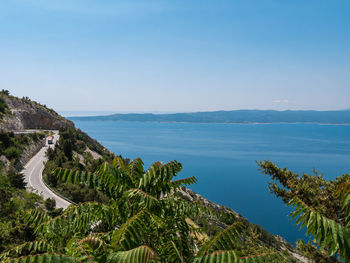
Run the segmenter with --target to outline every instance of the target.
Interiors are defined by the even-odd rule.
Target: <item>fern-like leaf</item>
[[[203,256],[210,253],[215,251],[226,250],[231,250],[235,248],[236,246],[237,240],[242,230],[242,225],[240,222],[236,222],[222,231],[215,236],[200,250],[199,255]]]
[[[145,192],[149,193],[157,198],[160,198],[161,194],[165,194],[169,193],[172,188],[170,181],[181,171],[182,165],[176,161],[172,161],[163,165],[159,162],[152,164],[150,168],[143,174],[139,181],[138,188]]]
[[[184,263],[184,261],[178,249],[173,241],[170,241],[162,247],[162,255],[166,255],[166,259],[170,262],[175,263]]]
[[[336,193],[336,196],[340,198],[342,205],[342,207],[345,211],[345,223],[346,227],[349,227],[350,225],[350,182],[345,182],[338,185]]]
[[[99,250],[101,248],[106,246],[106,243],[100,238],[96,236],[88,236],[79,241],[79,244],[86,244],[88,245],[95,250]]]
[[[57,168],[51,173],[59,179],[64,182],[68,182],[74,184],[83,183],[90,187],[94,187],[96,183],[96,176],[92,173],[83,171],[73,170],[61,168]]]
[[[231,250],[227,251],[217,251],[207,255],[196,257],[193,261],[193,263],[236,263],[237,261],[237,257],[235,252]]]
[[[143,164],[144,166],[144,164],[141,158],[136,158],[128,165],[128,169],[129,175],[135,183],[136,182],[142,177],[142,176],[144,172]]]
[[[150,248],[146,246],[141,246],[127,251],[123,251],[115,253],[114,253],[108,257],[107,262],[108,263],[148,263],[157,258],[157,256],[155,252]]]
[[[270,262],[281,263],[288,262],[285,256],[281,253],[277,253],[279,252],[275,253],[268,253],[257,255],[242,257],[238,258],[237,263],[272,263]]]
[[[109,197],[116,200],[122,195],[124,191],[135,187],[135,184],[127,173],[119,168],[105,162],[98,169],[95,173],[86,172],[82,171],[78,171],[60,168],[57,168],[51,173],[55,176],[64,182],[70,182],[76,184],[83,184],[89,187],[100,191]]]
[[[26,212],[24,216],[24,220],[27,224],[33,228],[37,228],[40,225],[51,220],[51,217],[44,212],[37,209],[33,209]]]
[[[36,233],[41,233],[60,236],[67,236],[80,234],[84,235],[93,230],[93,228],[97,226],[99,222],[102,222],[111,225],[115,224],[116,212],[112,207],[97,203],[98,202],[88,202],[86,203],[82,203],[75,206],[71,206],[66,209],[63,214],[50,220],[45,222],[38,226],[35,230]]]
[[[129,250],[139,246],[143,244],[145,233],[146,235],[146,229],[150,226],[152,222],[151,218],[149,214],[146,210],[141,210],[132,217],[125,223],[121,226],[119,230],[115,232],[113,239],[113,243],[115,243],[115,247],[118,249],[122,248],[122,250]]]
[[[186,178],[173,181],[171,181],[171,185],[175,188],[177,188],[181,186],[182,185],[188,186],[189,185],[194,184],[198,182],[197,178],[194,176]]]
[[[52,245],[45,241],[40,240],[38,241],[28,242],[12,248],[4,253],[0,255],[0,260],[3,260],[7,258],[13,258],[28,255],[31,253],[34,253],[53,252],[54,249],[53,249]]]
[[[139,189],[132,189],[126,192],[125,192],[124,196],[133,203],[134,206],[138,211],[140,207],[141,207],[145,208],[149,210],[152,210],[153,207],[158,206],[159,206],[159,200],[152,196],[146,193]]]
[[[122,157],[118,156],[114,158],[112,164],[115,167],[119,169],[121,170],[119,171],[126,172],[127,163],[126,165]]]
[[[6,261],[3,262],[5,263],[52,263],[76,263],[81,262],[69,257],[63,255],[55,254],[41,254],[43,255],[38,255],[30,256],[14,259],[10,259]]]
[[[289,203],[289,205],[293,206],[295,209],[290,216],[297,219],[296,223],[302,227],[300,228],[307,227],[307,234],[313,235],[317,241],[318,241],[322,248],[327,247],[330,255],[334,255],[335,253],[339,252],[340,257],[347,260],[350,260],[350,232],[349,230],[333,220],[329,219],[325,216],[312,209],[299,199],[294,197]]]

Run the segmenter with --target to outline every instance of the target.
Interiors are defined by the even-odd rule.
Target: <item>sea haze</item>
[[[200,182],[190,188],[214,202],[225,205],[230,207],[254,223],[260,225],[271,233],[280,235],[292,242],[300,238],[304,238],[304,232],[299,232],[288,218],[289,208],[285,207],[284,203],[271,194],[267,187],[268,177],[261,174],[255,161],[268,159],[283,167],[287,167],[296,172],[312,173],[313,168],[325,173],[326,179],[333,179],[341,174],[349,172],[350,154],[350,125],[288,124],[237,124],[165,123],[145,122],[81,121],[74,120],[76,126],[89,134],[115,153],[132,159],[140,156],[147,167],[156,161],[167,162],[171,160],[177,160],[183,164],[183,169],[179,176],[183,177],[196,176]]]
[[[90,116],[72,117],[73,120],[81,121],[137,121],[176,122],[205,123],[312,123],[335,124],[350,124],[350,116],[349,111],[344,110],[336,111],[305,111],[287,110],[283,111],[269,110],[235,110],[231,111],[222,111],[200,112],[179,113],[163,114],[141,113],[116,114],[101,116]]]

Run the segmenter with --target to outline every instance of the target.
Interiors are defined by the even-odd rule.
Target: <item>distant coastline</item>
[[[65,118],[74,122],[75,121],[90,121],[111,122],[119,122],[123,123],[132,122],[145,123],[143,122],[154,123],[172,123],[187,124],[191,123],[198,124],[224,124],[231,125],[229,124],[242,125],[265,125],[284,124],[293,125],[306,124],[323,125],[342,126],[346,126],[350,125],[350,123],[332,123],[310,122],[265,122],[267,123],[261,122],[192,122],[170,121],[142,121],[116,120],[94,120],[86,119],[82,120],[78,119],[80,117],[76,117],[72,116],[73,117],[65,117]]]
[[[312,124],[335,125],[350,125],[350,111],[346,110],[336,111],[296,111],[252,110],[236,110],[234,111],[221,111],[205,112],[183,113],[162,114],[144,113],[112,114],[113,115],[95,116],[72,116],[67,118],[73,121],[112,121],[143,122],[177,123],[200,123],[233,124]]]

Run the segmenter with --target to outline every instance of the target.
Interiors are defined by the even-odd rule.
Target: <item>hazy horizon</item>
[[[89,110],[85,111],[76,111],[72,110],[74,111],[58,111],[56,112],[65,117],[83,117],[102,116],[106,116],[116,114],[167,114],[188,113],[196,113],[194,112],[161,112],[157,111],[143,112],[142,111],[138,112],[118,111],[120,112],[114,111],[93,111]],[[237,110],[217,110],[220,111],[244,111],[248,110],[249,111],[258,111],[261,109],[241,109]],[[350,109],[342,109],[340,110],[333,110],[336,111],[350,111]],[[291,111],[288,109],[284,110],[276,110],[279,111]],[[266,109],[266,111],[270,110],[274,110],[272,109]],[[206,111],[197,111],[200,112],[208,112]],[[294,111],[300,111],[298,110],[291,110]],[[304,110],[299,110],[302,111]]]
[[[350,108],[350,87],[350,2],[329,0],[293,1],[247,0],[197,1],[142,0],[138,1],[84,0],[8,0],[3,3],[0,12],[0,55],[2,59],[0,85],[1,89],[6,89],[16,96],[27,96],[56,110],[132,112],[189,112],[244,109],[305,110],[341,110]]]

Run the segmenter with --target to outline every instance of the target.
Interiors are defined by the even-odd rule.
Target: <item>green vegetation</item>
[[[270,161],[259,162],[262,172],[270,176],[272,180],[269,184],[270,191],[294,209],[290,217],[297,219],[295,223],[302,227],[306,227],[310,242],[306,244],[302,241],[297,242],[297,246],[304,254],[304,255],[318,263],[346,262],[350,262],[350,208],[349,204],[350,196],[350,174],[345,174],[333,180],[325,180],[323,176],[315,171],[313,175],[304,174],[301,176],[286,169],[279,168]]]
[[[7,96],[11,95],[10,94],[8,90],[1,89],[3,90],[0,91],[0,95]]]
[[[34,239],[33,229],[28,225],[24,219],[24,215],[29,209],[33,209],[41,205],[42,201],[41,197],[33,193],[29,193],[25,191],[26,184],[24,180],[24,176],[18,171],[21,169],[19,162],[24,149],[29,146],[35,143],[39,143],[46,135],[42,133],[24,134],[4,133],[0,133],[0,155],[3,161],[0,164],[0,247],[0,251],[4,251],[22,243],[30,241]]]
[[[25,147],[29,146],[29,145],[37,143],[45,138],[45,134],[43,133],[20,134],[15,134],[11,132],[9,133],[0,133],[0,156],[3,155],[10,161],[13,166],[16,166],[18,163],[21,155]]]
[[[2,114],[6,112],[6,110],[8,107],[6,103],[4,98],[2,97],[4,96],[0,96],[0,114]]]
[[[91,172],[95,170],[105,161],[111,162],[114,156],[114,155],[105,149],[104,147],[81,131],[74,128],[60,129],[60,138],[58,143],[54,149],[48,148],[47,153],[48,160],[45,166],[44,174],[45,180],[54,190],[73,201],[77,203],[91,201],[106,202],[107,198],[102,193],[95,190],[96,189],[91,189],[82,184],[77,185],[67,182],[58,181],[57,178],[50,176],[51,171],[59,167],[70,169],[78,169]],[[100,158],[94,159],[90,151],[92,151],[99,155]]]
[[[44,200],[35,194],[26,192],[23,175],[18,172],[21,168],[19,164],[25,148],[42,140],[46,134],[26,134],[0,133],[0,262],[132,262],[137,263],[150,262],[154,263],[161,262],[300,262],[288,251],[295,252],[294,248],[227,208],[213,204],[187,189],[186,186],[197,182],[196,177],[174,180],[181,170],[183,165],[175,161],[164,164],[156,162],[146,171],[141,159],[130,160],[114,155],[97,142],[81,131],[72,127],[61,129],[59,142],[54,149],[48,148],[46,153],[48,158],[44,172],[46,182],[56,191],[77,203],[64,211],[55,208],[55,200],[51,199]],[[297,249],[312,262],[325,263],[350,262],[350,175],[346,174],[333,180],[325,180],[323,175],[317,174],[300,176],[286,169],[281,169],[268,161],[259,163],[261,171],[272,179],[269,185],[270,191],[294,209],[291,215],[301,227],[305,227],[310,239],[308,243],[297,241]],[[9,95],[8,91],[1,91],[0,97]],[[25,103],[34,103],[28,98],[22,98]],[[6,104],[3,109],[0,113],[6,112]]]
[[[0,119],[1,119],[3,115],[7,112],[8,108],[8,104],[7,106],[5,99],[6,93],[8,96],[8,91],[2,90],[0,93]]]
[[[75,262],[104,262],[257,262],[261,261],[296,262],[286,251],[294,249],[286,244],[282,245],[276,238],[258,226],[252,224],[232,211],[206,205],[184,186],[197,182],[195,177],[173,181],[183,166],[175,161],[167,164],[155,163],[145,172],[140,158],[133,161],[115,156],[84,133],[73,128],[60,129],[60,139],[55,149],[47,149],[46,180],[55,190],[77,203],[65,211],[55,208],[55,200],[49,199],[44,201],[34,194],[29,194],[24,191],[25,185],[22,175],[16,172],[13,165],[18,161],[25,146],[42,139],[46,135],[40,134],[16,135],[12,133],[1,134],[0,152],[12,163],[6,171],[7,176],[1,176],[0,197],[5,201],[1,204],[0,227],[1,232],[0,241],[1,261],[18,262],[16,258],[28,255],[27,262],[45,261],[50,262],[68,261]],[[338,243],[332,243],[329,237],[322,236],[313,223],[314,229],[306,223],[312,233],[320,237],[319,242],[306,244],[299,240],[297,245],[304,255],[318,262],[338,262],[335,255],[348,258],[346,224],[339,225],[331,223],[338,217],[343,219],[347,214],[340,214],[343,205],[339,200],[340,194],[325,198],[329,193],[338,188],[318,175],[300,177],[288,171],[282,172],[271,163],[259,163],[264,172],[271,175],[273,179],[279,178],[284,184],[280,188],[276,183],[270,182],[270,190],[286,202],[302,209],[297,209],[293,216],[301,216],[300,223],[306,220],[325,222],[320,225],[329,234],[337,237]],[[92,152],[100,158],[93,159]],[[349,177],[344,177],[343,182],[347,181]],[[312,213],[307,214],[308,207]],[[135,259],[142,256],[143,260]],[[51,255],[41,253],[56,253]]]
[[[203,237],[203,230],[190,220],[201,214],[211,215],[213,220],[217,219],[213,210],[205,206],[200,202],[188,202],[177,195],[183,186],[197,182],[195,177],[177,180],[173,180],[182,169],[182,165],[175,161],[164,164],[156,162],[145,172],[141,158],[130,162],[126,161],[117,156],[112,163],[105,162],[94,172],[57,168],[52,175],[60,181],[84,186],[102,193],[109,199],[106,203],[91,202],[72,205],[59,216],[54,217],[37,209],[27,213],[25,219],[29,226],[34,229],[35,239],[19,246],[8,250],[1,255],[2,259],[11,262],[149,262],[293,262],[289,255],[273,249],[262,248],[259,243],[246,243],[247,231],[239,220],[232,217],[233,223],[218,233],[210,239]],[[26,255],[30,256],[20,260],[14,259]],[[247,255],[248,249],[256,252]],[[41,253],[56,253],[51,255]]]
[[[55,191],[76,203],[80,203],[90,201],[95,201],[103,203],[108,203],[108,197],[102,192],[94,188],[90,188],[83,184],[67,182],[57,179],[57,177],[51,175],[51,171],[59,167],[71,169],[76,169],[87,172],[93,172],[105,161],[111,163],[113,159],[111,154],[100,145],[96,143],[91,145],[86,143],[87,137],[81,138],[83,134],[78,130],[70,129],[61,131],[60,141],[54,150],[48,148],[47,155],[49,160],[46,165],[45,174],[45,180]],[[204,232],[206,237],[212,237],[236,221],[240,221],[247,230],[244,234],[246,243],[252,243],[259,244],[263,252],[266,249],[281,249],[281,242],[272,235],[259,226],[252,224],[241,216],[237,217],[236,213],[229,209],[221,207],[219,210],[211,208],[210,213],[197,214],[192,217],[193,221],[200,227],[202,232]],[[94,160],[89,153],[84,152],[88,147],[101,154],[100,160]],[[254,253],[254,246],[241,247],[241,251],[245,250],[246,254]],[[181,191],[175,194],[179,197],[187,201],[187,197],[183,195],[183,191],[189,191],[183,187]],[[203,202],[195,198],[196,193],[191,192],[194,202]],[[84,157],[83,161],[77,157],[77,152]],[[123,159],[124,163],[129,164],[130,159]],[[288,249],[292,249],[290,246]]]
[[[29,193],[22,189],[23,185],[16,189],[17,183],[13,184],[13,183],[8,176],[0,175],[0,247],[0,251],[7,250],[24,242],[32,241],[35,236],[33,233],[33,229],[29,226],[24,219],[25,212],[38,206],[38,204],[42,202],[41,198],[35,194]]]

